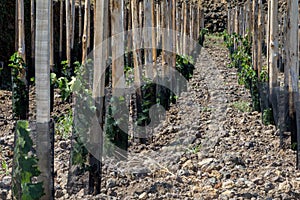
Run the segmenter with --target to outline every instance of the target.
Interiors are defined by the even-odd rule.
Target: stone
[[[209,173],[209,177],[213,177],[219,180],[222,179],[223,175],[218,171],[216,170],[212,170],[210,174]]]
[[[291,186],[289,182],[285,181],[281,183],[279,183],[278,190],[283,192],[288,193],[291,191]]]
[[[62,149],[67,149],[68,145],[67,145],[66,141],[60,141],[59,143],[59,147]]]
[[[217,181],[215,177],[213,177],[207,180],[212,184],[215,185]]]
[[[55,191],[55,198],[60,198],[64,196],[64,192],[60,189],[59,189]]]
[[[116,186],[116,180],[112,178],[108,179],[106,184],[106,188],[112,188]]]
[[[255,184],[251,181],[245,181],[245,184],[249,187],[251,188],[254,187]]]
[[[194,193],[201,193],[202,191],[202,187],[197,186],[193,186],[192,191]]]
[[[11,184],[12,178],[9,176],[4,176],[2,179],[1,183],[0,181],[0,186],[3,188],[7,188],[11,186]]]
[[[7,197],[7,199],[12,199],[12,190],[9,190]]]
[[[267,193],[271,190],[275,188],[275,186],[271,183],[267,183],[264,185],[264,189]]]
[[[187,160],[182,166],[182,168],[187,169],[192,169],[193,168],[193,164],[191,160]]]
[[[258,177],[254,179],[253,178],[252,182],[257,185],[262,185],[264,182],[262,178]]]
[[[227,190],[223,192],[222,191],[221,195],[232,198],[235,194],[234,191],[230,190]]]
[[[184,170],[182,169],[178,171],[178,175],[181,176],[189,176],[190,174],[191,173],[187,170]]]
[[[201,160],[203,161],[198,162],[199,167],[201,167],[211,164],[214,160],[214,158],[207,158],[205,159]]]
[[[3,199],[7,199],[7,197],[8,191],[6,190],[0,190],[0,198]]]
[[[148,193],[144,192],[143,193],[139,195],[139,199],[146,199],[147,198],[147,194]]]
[[[84,189],[81,189],[77,194],[78,197],[83,197],[84,195]]]
[[[279,176],[276,176],[270,180],[272,180],[272,182],[282,182],[283,180],[283,178]]]
[[[234,187],[235,185],[235,184],[232,180],[228,180],[224,182],[223,181],[222,188],[226,189],[230,189]]]

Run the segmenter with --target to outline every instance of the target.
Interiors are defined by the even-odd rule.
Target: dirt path
[[[251,111],[251,101],[249,93],[237,83],[237,74],[236,69],[228,69],[227,65],[229,61],[227,52],[220,38],[210,37],[206,42],[197,61],[194,76],[190,81],[188,91],[182,95],[167,114],[167,120],[157,129],[157,133],[152,144],[148,147],[140,147],[138,157],[144,159],[143,163],[139,162],[126,166],[105,165],[103,192],[109,196],[119,199],[246,199],[300,199],[300,173],[295,170],[295,152],[289,149],[279,150],[279,138],[276,134],[276,129],[273,125],[265,126],[261,123],[261,114]],[[173,145],[176,141],[186,149],[175,150]]]

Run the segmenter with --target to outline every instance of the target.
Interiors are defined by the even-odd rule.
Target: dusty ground
[[[55,171],[56,175],[55,190],[56,199],[106,199],[110,197],[114,199],[300,199],[300,172],[295,170],[295,152],[289,149],[279,149],[279,137],[273,125],[266,126],[261,123],[261,113],[250,111],[251,103],[249,92],[244,87],[237,84],[237,70],[226,68],[229,61],[227,51],[218,37],[208,37],[202,50],[197,60],[193,78],[190,80],[187,92],[183,93],[176,103],[167,113],[166,119],[156,128],[152,143],[147,146],[130,146],[129,162],[118,162],[108,159],[104,162],[102,194],[94,197],[85,194],[85,187],[77,188],[77,194],[67,194],[66,189],[70,144],[69,138],[56,135],[55,156]],[[1,169],[0,184],[2,199],[10,198],[10,182],[13,136],[13,122],[11,118],[11,108],[10,91],[0,91],[0,129],[1,159],[6,161],[8,165],[8,170]],[[56,100],[55,114],[64,113],[67,108]]]

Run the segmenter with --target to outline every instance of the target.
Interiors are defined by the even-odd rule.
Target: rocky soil
[[[94,197],[85,194],[87,182],[82,182],[80,188],[75,188],[72,194],[67,194],[66,188],[69,163],[70,138],[56,135],[55,154],[55,199],[300,199],[300,172],[295,169],[295,152],[287,148],[280,149],[276,127],[272,125],[266,126],[261,123],[261,113],[250,111],[251,103],[249,92],[242,86],[237,84],[237,74],[236,69],[226,68],[229,62],[228,53],[222,43],[221,39],[215,36],[211,36],[207,38],[195,65],[194,76],[190,81],[186,92],[181,95],[177,101],[166,114],[166,119],[155,129],[153,139],[150,145],[131,145],[128,162],[115,161],[107,157],[103,163],[103,173],[102,194]],[[11,112],[11,93],[6,91],[0,91],[0,128],[1,160],[6,160],[9,169],[1,169],[0,182],[0,199],[11,199],[11,162],[13,154],[13,122]],[[68,107],[62,104],[56,99],[55,114],[63,114]]]
[[[227,2],[223,0],[221,1],[212,0],[208,0],[206,1],[202,1],[201,3],[203,8],[205,19],[205,27],[211,32],[222,32],[225,28],[226,30],[227,18]]]

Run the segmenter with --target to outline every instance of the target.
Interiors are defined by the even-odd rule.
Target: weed
[[[266,125],[275,124],[273,116],[273,110],[270,108],[263,110],[262,119],[263,124]]]
[[[242,112],[250,112],[251,110],[251,108],[248,102],[242,101],[237,101],[239,102],[234,102],[232,105],[234,108]]]
[[[197,154],[200,150],[201,148],[201,144],[200,144],[198,145],[197,145],[193,147],[188,148],[188,149],[185,151],[193,154]]]
[[[0,173],[1,174],[9,175],[9,170],[8,169],[7,162],[4,160],[2,160],[1,165],[2,169]]]
[[[268,82],[269,79],[268,74],[267,66],[263,66],[261,71],[260,74],[260,81],[263,82]]]
[[[73,122],[73,113],[71,109],[67,114],[60,117],[55,125],[56,126],[55,131],[56,129],[56,134],[60,135],[61,136],[65,139],[69,137],[69,136],[72,132]]]
[[[176,55],[176,70],[184,76],[187,80],[191,79],[191,78],[193,74],[193,70],[195,69],[194,65],[194,61],[192,57],[190,56],[180,55]]]
[[[292,142],[291,149],[295,151],[297,150],[297,143],[295,141],[293,144]]]

